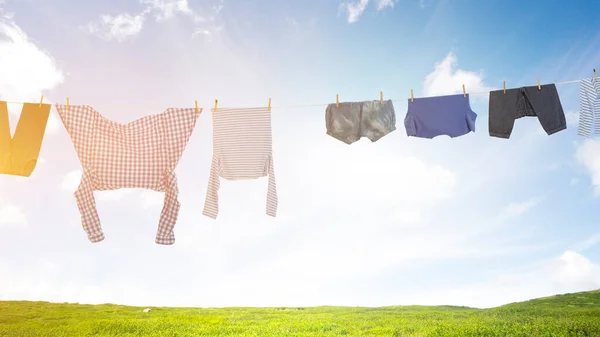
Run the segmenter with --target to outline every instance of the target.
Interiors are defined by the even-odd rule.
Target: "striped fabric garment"
[[[236,180],[255,179],[269,175],[266,208],[266,214],[270,216],[275,217],[278,204],[272,150],[271,112],[266,108],[222,109],[213,112],[213,154],[207,193],[203,211],[203,215],[216,219],[219,210],[218,199],[218,192],[220,185],[220,177],[229,180]]]
[[[174,229],[180,208],[177,181],[174,171],[191,135],[201,109],[196,112],[195,108],[170,108],[162,113],[144,117],[126,124],[111,121],[89,106],[83,105],[72,105],[68,107],[64,105],[56,104],[59,115],[72,141],[83,168],[83,172],[80,184],[74,194],[81,215],[82,225],[91,242],[99,242],[105,239],[97,209],[93,192],[126,188],[143,188],[165,193],[164,205],[161,213],[155,243],[169,246],[175,242]]]
[[[579,122],[578,135],[586,137],[590,137],[594,134],[600,134],[600,82],[596,79],[591,78],[587,79],[582,79],[580,83],[580,109]]]

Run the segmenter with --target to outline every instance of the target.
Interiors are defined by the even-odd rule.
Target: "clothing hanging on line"
[[[229,180],[238,180],[255,179],[268,176],[268,185],[266,207],[266,215],[275,217],[278,204],[273,158],[272,143],[271,111],[267,108],[257,108],[235,109],[219,108],[213,115],[213,153],[206,198],[202,215],[215,219],[219,213],[218,192],[220,185],[220,177]]]
[[[22,108],[20,117],[13,138],[11,135],[7,102],[0,100],[0,174],[28,177],[32,174],[37,164],[51,108],[51,104],[28,103],[24,103]]]
[[[457,94],[453,95],[408,99],[408,110],[404,122],[406,130],[408,136],[431,139],[440,135],[446,135],[453,138],[465,135],[470,132],[475,132],[475,126],[477,115],[470,107],[469,99],[469,95]]]
[[[586,137],[589,137],[600,134],[600,84],[598,80],[599,79],[592,78],[588,79],[582,79],[580,82],[580,109],[579,120],[578,135]]]
[[[150,115],[125,124],[117,123],[106,118],[90,106],[82,105],[57,105],[58,113],[73,143],[83,169],[80,185],[74,194],[81,215],[82,225],[91,242],[98,242],[105,239],[96,207],[93,191],[113,190],[123,188],[143,188],[165,193],[164,205],[161,213],[155,243],[169,246],[175,242],[174,229],[179,214],[178,188],[177,179],[174,171],[190,138],[201,109],[197,113],[195,108],[170,108],[160,114]]]
[[[490,91],[489,98],[489,133],[491,137],[495,137],[508,139],[512,132],[515,120],[524,117],[537,117],[541,125],[548,135],[551,135],[567,128],[565,115],[561,103],[555,84],[547,84],[541,86],[541,90],[536,86],[529,86],[518,88],[507,89],[505,94],[503,89]]]
[[[396,129],[396,119],[395,112],[392,100],[386,100],[382,102],[378,101],[348,102],[339,103],[338,107],[334,104],[329,104],[326,109],[325,117],[326,123],[326,133],[334,138],[339,140],[347,144],[351,144],[363,137],[368,137],[373,143]]]

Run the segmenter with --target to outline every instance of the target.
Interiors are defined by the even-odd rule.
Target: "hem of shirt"
[[[510,134],[497,133],[493,132],[489,132],[490,137],[495,137],[504,139],[508,139],[510,138]]]
[[[173,245],[175,242],[175,238],[172,236],[157,236],[155,239],[155,243],[161,245]]]
[[[560,131],[567,129],[567,126],[566,125],[562,125],[559,127],[554,129],[547,132],[548,135],[551,135]]]
[[[586,131],[580,130],[578,132],[578,136],[581,136],[587,138],[591,138],[594,133],[590,131]],[[596,132],[597,135],[600,132]]]
[[[88,238],[90,242],[95,243],[97,243],[102,241],[106,238],[105,237],[103,232],[98,232],[96,233],[88,234]]]
[[[210,218],[214,220],[215,219],[217,218],[217,215],[215,214],[204,211],[203,210],[202,215],[203,215]]]
[[[469,129],[468,131],[459,133],[460,134],[448,135],[450,138],[456,138],[460,137],[465,136],[471,133],[475,133],[475,130],[473,130]]]

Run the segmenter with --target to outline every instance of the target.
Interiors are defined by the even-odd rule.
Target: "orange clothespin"
[[[215,99],[215,102],[213,112],[216,112],[217,110],[218,103],[218,99]]]
[[[410,90],[411,98],[411,102],[414,102],[414,98],[413,89]]]
[[[384,92],[380,91],[380,104],[384,103],[383,102],[383,93]]]
[[[271,111],[271,98],[269,98],[268,101],[268,110]]]
[[[466,97],[466,91],[465,86],[466,85],[462,84],[463,94],[464,97]]]
[[[70,106],[69,102],[69,98],[67,96],[66,98],[66,109],[69,110],[69,106]]]
[[[340,95],[336,94],[336,107],[339,107],[339,96]]]
[[[541,86],[539,78],[537,78],[538,90],[541,90]]]
[[[199,113],[199,109],[197,100],[195,100],[195,112],[198,113]]]
[[[504,87],[503,85],[504,89],[504,94],[506,94],[506,81],[504,81]]]
[[[594,80],[597,80],[597,78],[598,80],[597,75],[595,67],[593,70]]]

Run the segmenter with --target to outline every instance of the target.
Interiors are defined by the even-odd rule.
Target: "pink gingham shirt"
[[[201,109],[197,113],[195,108],[170,108],[160,114],[150,115],[125,124],[114,122],[104,117],[90,106],[82,105],[70,105],[68,109],[66,105],[55,104],[59,115],[73,143],[83,169],[81,182],[74,194],[81,215],[82,225],[91,242],[103,241],[104,237],[96,207],[93,191],[112,190],[123,188],[144,188],[166,193],[164,205],[161,213],[155,243],[169,246],[175,242],[174,227],[177,220],[179,209],[177,178],[174,171],[190,137]]]
[[[220,185],[219,176],[229,180],[255,179],[268,176],[268,185],[266,203],[266,215],[275,217],[278,204],[272,148],[271,112],[266,108],[248,108],[242,109],[220,108],[213,115],[213,154],[206,198],[203,211],[203,215],[216,219],[219,210],[218,193]]]

